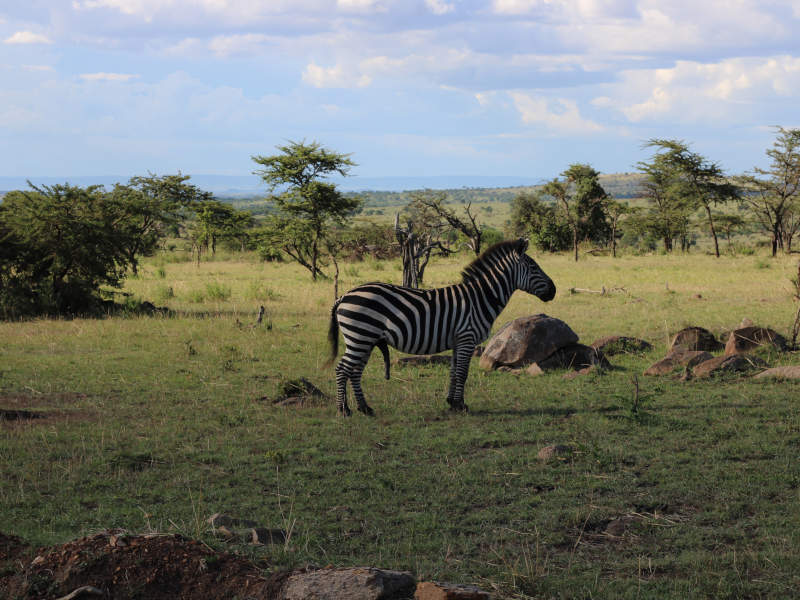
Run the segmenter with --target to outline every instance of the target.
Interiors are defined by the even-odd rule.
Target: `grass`
[[[0,324],[0,407],[39,410],[49,418],[0,424],[2,530],[41,545],[112,527],[183,532],[216,545],[202,519],[218,511],[292,531],[286,546],[238,549],[265,557],[274,564],[366,564],[414,571],[421,578],[477,583],[501,598],[722,598],[791,597],[800,593],[800,430],[797,382],[766,383],[737,378],[687,382],[639,377],[640,397],[635,406],[633,377],[662,355],[669,334],[686,325],[701,325],[720,335],[746,318],[786,334],[797,308],[791,297],[795,258],[679,256],[589,257],[575,265],[566,255],[537,257],[559,287],[557,299],[546,305],[519,292],[496,323],[540,311],[567,321],[585,343],[609,334],[640,336],[656,344],[651,354],[612,357],[615,370],[566,382],[558,372],[534,378],[472,369],[467,385],[468,416],[446,412],[447,368],[395,369],[391,381],[382,380],[381,360],[371,360],[363,384],[377,417],[336,418],[333,401],[283,409],[270,403],[288,379],[306,377],[330,395],[335,389],[325,339],[333,291],[329,281],[315,283],[296,265],[263,264],[245,256],[200,263],[166,260],[146,265],[125,291],[177,311],[174,317],[50,320]],[[401,281],[399,265],[366,261],[343,268],[340,291],[369,280]],[[466,256],[435,262],[425,272],[428,286],[454,282]],[[537,458],[538,449],[551,443],[572,445],[573,453],[544,463]],[[251,327],[260,302],[267,305],[271,327]],[[606,295],[567,292],[570,287],[599,290],[616,290]],[[158,264],[170,265],[162,278]],[[798,362],[792,354],[777,361]]]

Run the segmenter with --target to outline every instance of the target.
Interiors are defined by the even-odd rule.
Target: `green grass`
[[[383,381],[381,360],[373,358],[365,372],[364,389],[377,417],[337,418],[333,401],[282,409],[270,403],[287,379],[306,377],[328,394],[334,394],[333,370],[323,366],[328,354],[325,340],[333,293],[331,281],[315,283],[298,266],[263,264],[249,258],[200,263],[167,260],[146,265],[125,291],[177,311],[174,317],[50,320],[0,324],[0,408],[27,408],[52,415],[46,419],[0,425],[0,529],[43,545],[112,527],[181,532],[219,545],[204,528],[203,518],[220,511],[293,532],[286,546],[239,550],[264,556],[274,564],[366,564],[414,571],[421,578],[476,583],[501,597],[590,598],[782,598],[800,594],[800,385],[733,378],[687,382],[639,377],[641,404],[634,411],[632,378],[663,354],[669,334],[686,325],[702,325],[719,335],[747,318],[787,335],[797,307],[791,297],[795,258],[680,256],[587,258],[576,265],[566,255],[537,257],[559,287],[558,297],[549,305],[518,292],[496,324],[541,311],[567,321],[586,343],[610,333],[643,337],[657,346],[649,355],[613,357],[614,371],[566,382],[558,372],[534,378],[472,369],[466,388],[471,414],[452,415],[446,409],[447,368],[394,369],[391,381]],[[364,261],[343,267],[340,291],[369,280],[401,281],[399,264]],[[425,273],[428,286],[454,282],[468,256],[434,262]],[[553,443],[573,446],[572,455],[548,462],[537,460],[538,449]],[[251,327],[260,303],[266,305],[271,326]],[[598,290],[605,285],[611,294],[569,293],[569,287]],[[775,359],[786,364],[798,361],[791,355]],[[157,264],[169,264],[164,277]]]

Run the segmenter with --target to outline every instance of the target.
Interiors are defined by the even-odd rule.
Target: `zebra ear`
[[[520,255],[524,254],[527,250],[529,245],[529,241],[528,238],[519,238],[518,243],[518,250]]]

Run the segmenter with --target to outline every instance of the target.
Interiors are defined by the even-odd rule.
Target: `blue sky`
[[[155,172],[246,174],[253,170],[252,154],[272,154],[285,140],[315,140],[334,150],[352,155],[359,176],[506,175],[551,178],[575,162],[586,162],[603,172],[632,171],[648,154],[641,144],[651,137],[679,138],[732,173],[766,164],[764,152],[775,138],[772,126],[800,127],[800,0],[192,0],[2,0],[0,12],[0,176],[134,175]]]

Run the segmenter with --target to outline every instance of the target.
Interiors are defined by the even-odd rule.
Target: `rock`
[[[670,345],[670,351],[674,350],[680,347],[693,351],[703,351],[714,352],[722,349],[723,345],[716,339],[712,333],[703,328],[692,326],[684,329],[678,332],[673,338]]]
[[[593,365],[577,370],[568,372],[563,375],[562,379],[567,380],[572,380],[577,378],[583,376],[593,373],[597,371],[597,366]]]
[[[591,366],[596,366],[602,368],[608,368],[610,365],[604,356],[603,353],[589,346],[581,344],[570,344],[560,348],[543,360],[536,361],[540,368],[544,370],[562,368],[570,368],[578,370]]]
[[[303,572],[291,575],[287,578],[278,597],[284,600],[390,600],[412,597],[417,583],[413,576],[407,572],[384,570],[371,567],[356,567],[354,568],[329,568]]]
[[[538,365],[539,364],[535,362],[525,369],[525,373],[532,376],[537,376],[545,374],[542,368]]]
[[[312,383],[305,378],[301,378],[294,380],[290,380],[283,383],[280,395],[272,401],[273,405],[278,406],[302,406],[319,401],[327,401],[327,396]]]
[[[538,314],[516,319],[504,325],[488,342],[480,360],[480,367],[486,369],[493,369],[499,366],[523,367],[546,358],[559,349],[570,344],[575,344],[579,338],[564,321],[542,314]]]
[[[701,351],[689,351],[679,347],[678,349],[670,352],[662,359],[658,361],[645,370],[643,374],[649,376],[657,376],[670,374],[676,367],[683,366],[690,368],[695,365],[713,358],[709,352]]]
[[[723,373],[738,372],[743,372],[765,364],[762,360],[755,357],[746,357],[739,355],[724,355],[722,356],[714,357],[695,365],[692,369],[692,375],[697,378],[703,378]]]
[[[750,319],[746,317],[744,318],[743,318],[739,326],[739,328],[753,327],[754,326],[754,322]]]
[[[451,356],[449,355],[435,354],[437,355],[415,355],[402,357],[395,360],[394,364],[400,368],[407,366],[421,366],[435,364],[444,364],[449,366],[451,362]]]
[[[789,366],[783,366],[770,368],[758,374],[753,378],[757,379],[766,378],[789,379],[800,379],[800,365],[793,365]]]
[[[573,450],[571,446],[565,445],[549,445],[551,446],[546,446],[540,449],[537,456],[540,460],[548,460],[559,457],[563,457],[571,455]]]
[[[417,585],[414,600],[490,600],[490,594],[473,586],[434,582],[422,582]]]
[[[249,542],[253,544],[281,544],[285,543],[287,536],[286,532],[280,529],[270,529],[262,527],[255,527],[249,530]]]
[[[740,328],[731,332],[725,346],[725,355],[743,354],[762,346],[770,346],[777,350],[782,352],[787,350],[788,346],[787,340],[783,336],[772,330],[767,328],[750,326]]]
[[[256,527],[258,524],[254,521],[236,518],[222,513],[215,513],[205,521],[214,529],[218,529],[221,527],[231,528],[240,527],[250,528],[248,527]]]
[[[618,518],[609,522],[605,528],[603,532],[607,535],[615,537],[620,537],[626,532],[627,528],[627,520],[624,518]]]
[[[613,335],[595,340],[590,346],[607,356],[611,356],[617,354],[637,354],[646,352],[652,349],[652,345],[648,342],[637,338]]]
[[[473,352],[473,357],[481,357],[486,347],[478,345],[480,346],[476,346]]]

